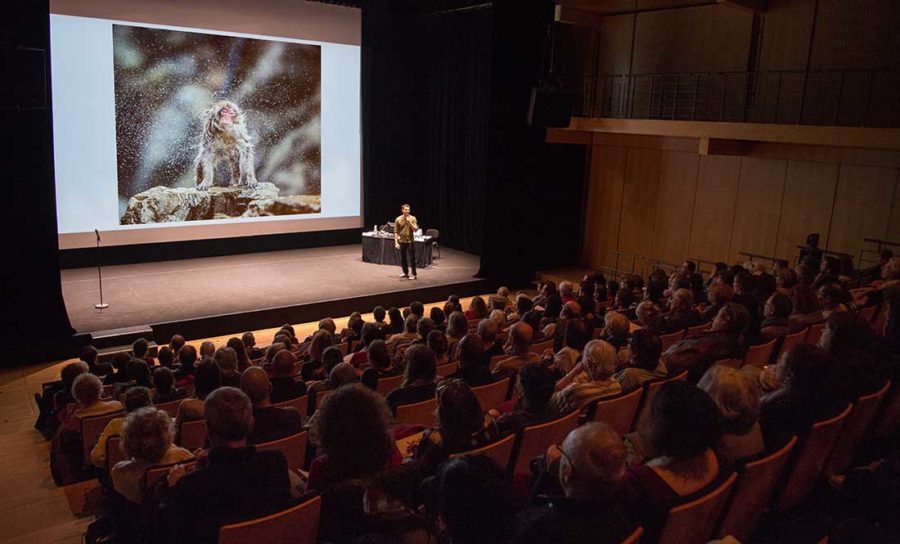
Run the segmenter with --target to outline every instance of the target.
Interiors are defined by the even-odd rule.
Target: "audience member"
[[[630,392],[643,386],[646,382],[667,377],[667,370],[660,358],[662,345],[660,338],[652,332],[644,329],[638,329],[632,336],[627,350],[622,350],[619,355],[626,355],[626,366],[615,373],[613,377],[620,384],[623,393]]]
[[[515,434],[524,427],[552,420],[558,415],[550,401],[555,389],[555,375],[545,364],[532,362],[524,365],[518,374],[516,385],[516,392],[518,399],[518,404],[512,411],[499,416],[497,420],[497,428],[501,434]]]
[[[76,402],[76,406],[73,413],[74,418],[78,420],[89,417],[109,414],[123,410],[122,404],[116,400],[105,401],[101,399],[102,383],[97,376],[85,372],[74,378],[72,388],[72,396]]]
[[[533,340],[533,330],[531,326],[523,322],[517,322],[510,327],[508,340],[505,347],[506,353],[509,357],[501,361],[494,366],[494,372],[516,373],[520,368],[529,362],[540,362],[540,356],[532,352],[530,347]]]
[[[221,383],[224,386],[234,387],[239,388],[241,375],[238,368],[238,358],[236,352],[232,349],[228,347],[217,349],[214,355],[214,359],[219,367]]]
[[[203,418],[203,412],[206,398],[215,390],[221,386],[221,376],[219,367],[212,358],[202,360],[197,366],[195,384],[194,397],[186,399],[180,403],[176,418],[176,429],[180,429],[181,422],[198,420]],[[180,441],[178,436],[176,436],[176,442]]]
[[[289,400],[299,398],[307,394],[307,386],[303,381],[295,376],[296,370],[296,359],[292,353],[287,350],[282,350],[275,354],[272,366],[274,375],[271,379],[272,388],[271,399],[272,403],[280,403]]]
[[[513,513],[513,507],[510,490],[503,471],[487,456],[466,456],[450,461],[444,465],[437,477],[437,490],[440,522],[444,530],[445,541],[452,544],[500,544],[506,542]]]
[[[724,467],[734,467],[742,460],[755,456],[763,452],[764,448],[763,436],[759,423],[759,390],[754,380],[747,374],[733,368],[722,366],[713,366],[699,382],[698,387],[708,393],[719,409],[721,435],[715,450],[719,463]]]
[[[159,348],[157,355],[157,359],[160,366],[165,367],[170,369],[174,369],[174,364],[175,354],[169,346],[163,346]]]
[[[324,379],[328,374],[329,369],[324,368],[323,361],[324,352],[333,345],[333,336],[329,333],[327,329],[319,329],[311,338],[304,362],[301,367],[301,376],[303,380],[308,381],[316,379]],[[341,355],[342,360],[344,355]]]
[[[764,318],[761,324],[760,342],[764,343],[784,336],[790,332],[790,316],[793,310],[790,298],[789,296],[780,292],[776,292],[767,299],[764,308]]]
[[[620,350],[628,345],[630,338],[630,320],[624,315],[616,311],[608,311],[605,316],[605,326],[601,334],[600,338],[610,343],[616,350]]]
[[[708,332],[703,332],[676,342],[663,354],[662,359],[669,373],[674,376],[685,370],[689,371],[688,379],[694,383],[719,359],[743,358],[746,350],[746,335],[750,320],[749,311],[741,304],[732,302],[725,304],[714,319]]]
[[[300,432],[302,423],[300,414],[295,408],[272,406],[270,396],[272,388],[269,378],[265,371],[258,367],[252,367],[242,373],[240,379],[240,388],[251,401],[253,409],[253,419],[252,430],[247,437],[247,442],[251,444],[262,444],[294,435]]]
[[[395,307],[391,307],[388,311],[389,323],[385,330],[386,334],[395,334],[403,332],[404,328],[403,326],[404,322],[402,315],[399,309]]]
[[[218,541],[219,528],[224,524],[242,519],[251,519],[275,512],[287,505],[290,498],[290,484],[286,461],[281,451],[259,450],[247,445],[247,438],[254,426],[251,400],[237,388],[223,387],[212,392],[206,400],[204,413],[210,449],[204,465],[187,475],[184,468],[176,465],[167,477],[170,487],[163,512],[164,525],[168,530],[168,542],[213,543]]]
[[[406,351],[406,365],[403,382],[399,388],[392,391],[386,395],[386,401],[392,412],[396,413],[397,406],[405,404],[412,404],[429,400],[435,397],[436,362],[434,352],[428,346],[416,345]]]
[[[383,340],[375,340],[368,346],[368,358],[369,368],[363,371],[359,381],[373,390],[377,389],[377,385],[380,378],[396,376],[402,372],[402,369],[395,366],[392,362],[386,344]]]
[[[200,359],[210,358],[214,358],[216,348],[214,343],[210,341],[205,341],[200,345],[199,355]]]
[[[824,317],[821,311],[816,293],[812,288],[807,285],[799,282],[792,290],[790,295],[792,306],[792,313],[789,318],[790,332],[798,332],[813,324],[822,322]]]
[[[484,350],[483,355],[486,364],[489,364],[492,357],[504,355],[505,353],[502,341],[497,336],[501,326],[493,319],[485,319],[478,322],[477,333],[483,344]]]
[[[683,330],[701,323],[702,319],[699,313],[693,308],[694,300],[693,292],[689,289],[682,288],[675,291],[672,295],[670,302],[670,311],[662,317],[663,334],[669,334]]]
[[[153,395],[153,404],[160,404],[177,401],[187,397],[189,392],[184,388],[175,386],[175,376],[172,370],[165,366],[160,366],[153,371],[153,383],[155,387],[155,391]]]
[[[398,345],[410,343],[418,337],[417,328],[419,319],[415,314],[411,314],[404,320],[404,332],[392,335],[387,341],[387,344],[390,350],[394,350]]]
[[[501,378],[491,372],[484,359],[482,341],[477,335],[469,334],[460,339],[457,350],[459,367],[457,371],[449,375],[448,378],[461,380],[471,387],[486,385],[496,381]],[[500,366],[506,361],[502,361],[498,366],[502,371],[507,369]]]
[[[438,367],[450,363],[448,351],[449,347],[446,335],[440,330],[433,330],[428,336],[426,343],[431,350],[434,352]]]
[[[479,296],[471,298],[469,309],[464,314],[467,320],[480,320],[488,317],[488,309],[485,300]]]
[[[154,366],[155,362],[154,358],[147,355],[149,350],[149,342],[144,338],[139,338],[132,343],[132,353],[134,358],[145,361],[149,366]]]
[[[886,378],[883,361],[890,356],[882,352],[880,343],[867,323],[856,314],[848,312],[832,313],[826,321],[818,345],[832,357],[835,367],[834,380],[845,388],[847,399],[852,400],[863,395],[871,394],[882,387]]]
[[[662,314],[658,306],[653,301],[645,300],[636,306],[635,313],[638,323],[643,329],[651,331],[657,334],[661,334],[663,330],[664,324],[662,320]]]
[[[131,379],[129,375],[127,367],[131,359],[130,355],[126,353],[117,353],[112,359],[112,365],[114,372],[106,376],[104,380],[107,385],[112,385],[129,382]]]
[[[197,351],[195,347],[191,345],[183,345],[177,352],[180,366],[178,374],[176,377],[180,378],[181,383],[194,383],[195,379],[195,366],[197,359]]]
[[[584,321],[578,320],[571,320],[566,323],[565,338],[565,344],[559,351],[554,354],[553,361],[555,368],[564,375],[572,371],[577,363],[580,359],[585,346],[589,339],[588,334],[587,327]]]
[[[256,347],[256,342],[254,334],[251,332],[246,332],[241,336],[241,340],[245,347],[249,358],[255,361],[263,357],[264,353],[260,349]]]
[[[585,347],[582,362],[557,384],[558,392],[554,395],[553,402],[559,413],[563,414],[583,408],[594,401],[621,393],[622,389],[620,385],[611,375],[615,372],[617,360],[615,347],[603,340],[591,340]],[[583,372],[587,381],[572,381],[576,376]]]
[[[234,351],[237,359],[237,368],[238,372],[243,372],[252,365],[246,346],[240,338],[232,337],[226,343],[227,347]]]
[[[107,457],[107,442],[110,436],[121,435],[125,420],[125,414],[124,416],[111,419],[101,433],[97,442],[90,452],[90,460],[95,467],[104,468]],[[153,405],[152,403],[149,390],[145,387],[132,387],[125,394],[124,406],[127,413],[131,413],[141,408]]]
[[[840,301],[843,297],[843,291],[839,284],[835,283],[825,283],[818,288],[818,297],[823,317],[826,321],[832,314],[840,312],[847,312],[848,308]]]

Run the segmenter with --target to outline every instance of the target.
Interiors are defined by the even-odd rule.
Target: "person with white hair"
[[[760,406],[760,392],[755,380],[749,374],[733,368],[722,366],[712,366],[698,383],[699,388],[707,392],[719,408],[722,433],[715,450],[720,463],[724,466],[735,466],[739,461],[760,454],[765,447],[759,420]]]
[[[563,304],[576,300],[573,283],[569,281],[562,281],[559,284],[558,292]]]
[[[557,386],[558,391],[553,397],[552,402],[560,413],[566,413],[580,409],[596,400],[621,393],[622,389],[620,385],[613,377],[617,364],[617,353],[615,347],[603,340],[591,340],[585,347],[582,360]],[[588,381],[572,383],[576,376],[583,372],[586,376]],[[560,383],[568,383],[561,388]]]
[[[703,321],[700,315],[693,307],[694,301],[693,293],[690,289],[680,288],[673,293],[670,300],[670,311],[662,317],[662,334],[669,334],[681,331],[693,326],[698,325]]]
[[[630,338],[630,321],[624,314],[614,311],[610,311],[605,314],[604,319],[605,325],[600,338],[610,343],[618,350],[628,346]]]

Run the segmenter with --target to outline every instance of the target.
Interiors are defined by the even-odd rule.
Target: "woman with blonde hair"
[[[720,414],[721,435],[715,450],[721,466],[733,466],[742,459],[757,455],[764,450],[764,443],[759,421],[760,406],[759,399],[760,390],[750,375],[733,368],[721,366],[712,366],[698,383],[699,388],[707,392],[716,404]]]

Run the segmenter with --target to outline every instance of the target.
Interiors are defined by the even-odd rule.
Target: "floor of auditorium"
[[[448,248],[440,247],[440,258],[433,261],[433,266],[419,272],[417,282],[398,278],[399,267],[362,262],[360,244],[170,261],[111,266],[103,268],[103,294],[110,307],[102,312],[93,307],[99,300],[96,267],[62,270],[62,290],[72,326],[79,332],[89,332],[245,312],[432,287],[472,281],[479,268],[480,257]]]
[[[60,488],[53,483],[49,469],[49,443],[33,428],[38,412],[33,395],[41,391],[41,384],[59,379],[59,372],[66,361],[61,361],[0,370],[0,481],[3,485],[4,494],[0,494],[0,542],[39,544],[63,543],[74,544],[81,542],[81,536],[98,511],[99,503],[99,489],[96,479]],[[301,339],[316,331],[317,323],[295,324],[295,332]],[[258,343],[263,346],[269,343],[276,329],[254,331]],[[222,347],[231,335],[208,338]],[[339,328],[346,326],[347,317],[335,319]],[[188,342],[198,347],[204,338]],[[469,299],[462,299],[462,305],[467,308]],[[441,303],[426,304],[426,310]],[[364,319],[372,320],[371,314],[364,314]]]

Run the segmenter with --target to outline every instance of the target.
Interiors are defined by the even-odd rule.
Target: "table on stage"
[[[400,251],[394,247],[394,239],[392,234],[374,233],[370,231],[362,233],[362,258],[364,262],[400,266]],[[432,264],[432,238],[428,236],[416,236],[415,241],[416,267],[422,269],[426,268]]]

